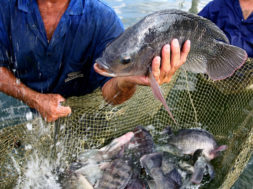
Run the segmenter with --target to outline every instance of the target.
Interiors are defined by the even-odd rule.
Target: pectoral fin
[[[151,84],[152,91],[156,99],[157,99],[162,102],[162,103],[164,106],[166,110],[169,114],[170,116],[173,120],[176,125],[177,123],[172,114],[170,110],[162,93],[162,91],[160,87],[154,77],[152,72],[149,72],[150,86]]]

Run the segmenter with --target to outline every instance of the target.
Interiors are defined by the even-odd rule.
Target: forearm
[[[38,99],[37,97],[41,94],[29,88],[22,83],[15,77],[13,73],[6,68],[4,67],[0,67],[0,91],[8,95],[18,99],[22,101],[32,108],[36,108],[36,106],[38,103]]]
[[[109,81],[105,83],[102,89],[102,93],[105,100],[109,103],[115,105],[120,104],[124,102],[132,97],[136,90],[136,84],[134,84],[130,82],[125,82],[124,78],[120,78],[113,78],[109,80]]]

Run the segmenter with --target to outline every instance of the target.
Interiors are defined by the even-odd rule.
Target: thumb
[[[63,107],[62,102],[65,102],[65,98],[61,97],[63,96],[59,96],[57,97],[58,103],[58,105],[57,110],[60,116],[66,116],[70,114],[71,112],[71,108],[68,106],[64,106]]]
[[[71,114],[71,112],[72,112],[70,107],[68,106],[63,106],[59,104],[58,108],[57,109],[59,116],[63,117],[64,116],[69,116],[67,115]]]

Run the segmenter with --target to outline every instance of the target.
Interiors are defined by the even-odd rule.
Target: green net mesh
[[[176,125],[162,106],[161,103],[154,99],[153,95],[149,87],[138,87],[137,91],[133,97],[122,105],[112,106],[104,102],[100,90],[88,95],[80,97],[74,97],[67,99],[66,104],[72,107],[72,113],[70,117],[63,118],[52,124],[47,124],[40,118],[18,125],[6,127],[0,130],[0,185],[4,188],[10,188],[21,183],[24,175],[29,167],[28,163],[35,153],[53,163],[53,165],[60,165],[67,166],[70,162],[74,161],[77,155],[85,149],[90,148],[98,148],[109,142],[110,140],[123,134],[139,125],[148,126],[152,125],[154,137],[159,138],[158,133],[169,125],[175,130],[182,128],[191,128],[196,127],[206,129],[214,135],[219,144],[227,144],[228,148],[223,155],[212,162],[215,168],[216,176],[214,180],[204,185],[204,188],[230,188],[237,179],[247,164],[253,150],[253,82],[252,77],[253,67],[253,63],[252,59],[248,59],[245,65],[241,68],[231,77],[222,81],[211,81],[204,75],[189,73],[182,70],[178,71],[170,84],[162,86],[168,104],[178,124]]]

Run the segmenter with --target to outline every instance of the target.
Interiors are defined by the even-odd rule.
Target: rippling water
[[[135,23],[146,15],[155,11],[161,10],[164,9],[179,9],[187,11],[191,8],[192,0],[176,0],[178,1],[172,0],[104,0],[107,4],[114,8],[114,9],[119,16],[123,22],[126,28],[131,25]],[[203,0],[198,2],[198,10],[200,10],[211,0]],[[196,2],[199,0],[195,1]]]
[[[104,0],[105,3],[114,8],[117,13],[121,19],[125,27],[126,28],[132,25],[149,13],[163,9],[169,9],[173,8],[187,11],[191,8],[192,0],[176,0],[178,1],[172,0]],[[16,123],[21,121],[21,122],[26,120],[26,113],[30,111],[27,106],[20,102],[10,97],[5,96],[4,94],[0,93],[0,128],[5,125],[1,123],[7,120],[13,120],[11,122],[7,122],[7,125]],[[251,189],[253,184],[253,155],[246,169],[238,181],[233,188],[239,189],[243,188],[244,189]],[[199,0],[197,10],[199,11],[211,0]],[[197,2],[198,0],[194,1]]]

